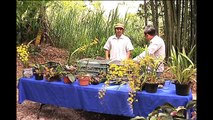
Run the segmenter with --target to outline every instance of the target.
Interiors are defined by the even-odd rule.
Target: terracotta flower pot
[[[64,83],[69,84],[73,83],[76,79],[74,75],[72,74],[67,74],[66,77],[65,75],[63,79]]]
[[[63,77],[64,83],[69,84],[71,84],[72,83],[68,76],[66,76],[64,78]]]
[[[84,86],[85,86],[89,85],[90,81],[90,76],[78,76],[79,85]]]

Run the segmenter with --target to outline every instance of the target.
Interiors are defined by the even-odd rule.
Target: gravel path
[[[122,116],[109,115],[96,113],[83,111],[81,110],[67,109],[69,108],[60,107],[49,105],[44,105],[39,115],[39,120],[129,120],[130,118]],[[17,104],[17,120],[37,120],[38,110],[40,106],[40,104],[35,102],[28,101],[26,100],[21,104]]]
[[[52,105],[44,105],[42,108],[40,113],[38,114],[40,103],[35,102],[27,100],[26,100],[21,104],[18,103],[18,91],[17,89],[17,93],[16,110],[16,119],[19,120],[38,120],[37,118],[39,114],[39,120],[129,120],[130,118],[131,117],[119,116],[115,115],[103,114],[91,112],[89,112],[81,110],[72,109],[61,107],[56,106]]]

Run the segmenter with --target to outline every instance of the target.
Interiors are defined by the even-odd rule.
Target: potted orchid
[[[139,65],[140,63],[140,66],[142,74],[142,78],[145,82],[145,90],[148,92],[154,93],[158,91],[157,90],[159,84],[163,84],[164,80],[160,78],[157,74],[157,71],[160,65],[163,64],[163,59],[162,57],[156,58],[148,54],[146,54],[146,55],[142,60],[141,58]]]
[[[61,79],[66,73],[65,69],[58,63],[57,63],[52,64],[51,62],[51,65],[47,64],[48,66],[45,67],[45,76],[46,80],[50,82],[55,81],[61,81]]]
[[[126,100],[128,101],[131,108],[133,108],[133,106],[132,106],[134,101],[138,101],[135,98],[137,91],[139,91],[143,90],[143,87],[148,83],[152,84],[156,84],[156,87],[155,92],[159,84],[159,78],[157,75],[157,70],[159,66],[163,61],[161,57],[157,58],[155,58],[147,54],[144,58],[139,61],[141,62],[137,62],[131,59],[128,59],[121,61],[121,64],[110,64],[110,66],[108,70],[106,78],[108,79],[104,82],[104,86],[99,92],[99,98],[102,100],[106,92],[107,87],[110,86],[110,83],[115,82],[119,83],[119,87],[125,84],[127,84],[129,87],[129,98]]]
[[[44,72],[45,74],[45,66],[42,64],[35,64],[34,69],[34,75],[36,80],[43,80]]]
[[[28,78],[32,76],[33,76],[33,69],[30,67],[29,62],[29,55],[30,55],[29,51],[29,47],[30,43],[34,40],[31,41],[27,44],[22,44],[16,47],[17,53],[17,55],[19,59],[23,65],[23,69],[24,67],[23,72],[23,77],[27,77]]]
[[[136,93],[136,92],[142,90],[142,85],[143,87],[144,82],[140,73],[140,64],[139,64],[131,59],[128,59],[126,60],[120,62],[122,63],[118,64],[110,64],[106,77],[107,78],[102,89],[98,92],[99,96],[99,99],[103,99],[105,95],[108,86],[109,87],[112,83],[118,85],[118,90],[122,85],[126,84],[130,87],[129,92],[128,91],[129,96],[127,100],[129,102],[130,108],[134,109],[133,108],[133,102],[138,100],[135,99]]]
[[[194,48],[188,53],[190,54],[186,54],[185,50],[183,47],[182,52],[177,53],[174,47],[174,45],[171,50],[170,62],[169,60],[168,64],[169,68],[167,69],[169,70],[173,73],[174,77],[174,79],[176,87],[176,94],[185,96],[189,94],[191,89],[191,83],[192,83],[194,79],[193,79],[196,73],[196,69],[195,65],[190,58],[191,54],[192,53]]]

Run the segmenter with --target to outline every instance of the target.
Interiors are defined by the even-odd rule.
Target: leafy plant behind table
[[[138,55],[142,53],[142,52],[146,49],[139,46],[138,46],[136,47],[135,47],[131,54],[132,54],[132,58],[134,58]]]

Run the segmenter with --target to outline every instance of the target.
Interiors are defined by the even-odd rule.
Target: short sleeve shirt
[[[120,38],[118,38],[114,35],[110,37],[109,37],[107,41],[104,46],[104,50],[105,49],[110,51],[110,59],[113,60],[121,60],[119,61],[126,59],[127,53],[129,51],[134,49],[133,45],[132,45],[131,41],[127,36],[123,35],[120,36]]]
[[[148,45],[148,50],[149,54],[157,58],[162,57],[164,60],[165,56],[165,44],[163,40],[163,39],[156,35],[155,38],[154,36],[150,42],[149,47]],[[143,52],[139,55],[132,60],[134,60],[138,61],[143,58],[146,54],[145,50],[144,52]],[[163,72],[164,68],[164,64],[160,64],[160,65],[157,71],[159,72]]]

